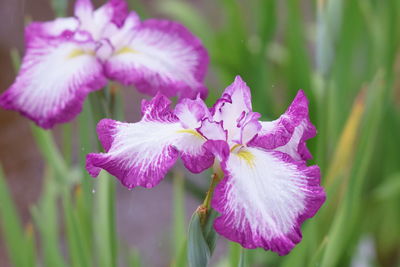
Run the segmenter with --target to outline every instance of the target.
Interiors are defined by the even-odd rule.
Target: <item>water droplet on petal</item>
[[[146,186],[146,188],[151,188],[152,186],[152,184],[151,183],[147,183]]]

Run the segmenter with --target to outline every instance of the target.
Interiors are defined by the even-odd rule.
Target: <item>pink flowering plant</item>
[[[207,89],[203,83],[208,64],[208,55],[200,40],[193,35],[182,25],[173,21],[153,19],[141,21],[134,11],[129,12],[127,3],[123,0],[110,0],[95,11],[90,0],[76,0],[73,17],[59,18],[49,22],[32,22],[25,29],[26,52],[17,78],[8,90],[0,96],[0,107],[18,111],[44,128],[52,128],[54,124],[67,122],[74,118],[81,111],[84,100],[89,93],[101,89],[107,84],[107,80],[115,80],[126,86],[135,86],[140,92],[151,95],[160,92],[169,97],[194,97],[199,94],[204,98],[207,94]]]
[[[197,174],[213,166],[213,182],[209,192],[212,196],[211,205],[219,214],[214,223],[215,230],[221,235],[250,249],[259,247],[276,252],[280,255],[288,254],[301,239],[301,224],[316,213],[325,200],[325,193],[320,184],[320,171],[318,166],[307,166],[306,160],[312,157],[306,146],[306,140],[315,136],[316,130],[309,120],[307,99],[303,91],[299,91],[293,102],[284,114],[275,121],[259,121],[261,114],[252,111],[250,88],[239,77],[227,88],[212,108],[208,108],[201,98],[181,100],[172,111],[170,101],[160,93],[151,100],[142,102],[142,119],[136,123],[121,122],[105,118],[97,125],[97,133],[106,153],[88,154],[86,168],[92,176],[97,176],[101,169],[105,169],[129,189],[139,186],[151,188],[157,185],[180,156],[187,170]],[[208,202],[198,210],[207,221]]]
[[[130,11],[126,0],[108,0],[96,9],[91,0],[75,0],[72,16],[61,16],[51,21],[29,23],[25,29],[25,52],[15,79],[9,88],[0,95],[0,107],[18,112],[33,121],[32,131],[39,148],[46,160],[43,197],[32,210],[32,219],[23,230],[12,212],[10,201],[0,172],[0,225],[7,236],[17,233],[10,244],[13,263],[17,266],[116,266],[125,264],[125,248],[119,240],[116,228],[116,185],[122,184],[119,190],[156,187],[172,172],[174,196],[179,199],[171,207],[171,214],[184,206],[185,183],[195,188],[198,203],[186,231],[184,214],[177,221],[171,266],[203,267],[209,265],[218,235],[229,242],[230,266],[246,266],[234,256],[260,255],[267,259],[254,266],[279,262],[286,266],[318,265],[331,267],[350,263],[350,259],[342,260],[347,251],[347,242],[354,251],[352,231],[359,225],[360,211],[363,205],[376,205],[387,192],[393,194],[397,187],[386,184],[374,191],[376,181],[365,187],[368,194],[364,196],[363,178],[367,176],[368,164],[374,156],[373,139],[378,135],[379,121],[383,121],[383,99],[392,96],[381,80],[395,81],[395,74],[381,74],[382,66],[369,66],[356,74],[378,72],[370,82],[358,81],[359,89],[352,91],[323,91],[341,84],[351,85],[347,72],[330,66],[333,55],[326,56],[321,52],[333,50],[335,44],[318,43],[316,76],[303,61],[307,46],[291,44],[283,49],[280,44],[268,43],[273,36],[267,18],[262,17],[261,33],[242,36],[239,20],[240,9],[230,8],[226,16],[230,23],[219,35],[184,12],[176,16],[186,17],[187,26],[204,38],[204,42],[179,22],[153,18],[141,20],[136,12]],[[116,103],[114,97],[121,96],[121,87],[133,88],[147,96],[141,103],[141,120],[129,123],[115,112],[124,113],[123,101]],[[209,93],[205,80],[210,60],[206,45],[209,49],[213,66],[210,84],[235,79],[211,105],[206,104]],[[62,128],[62,150],[56,145],[51,130],[55,125],[71,123],[76,117],[80,118],[75,128]],[[288,41],[294,42],[300,32],[295,21],[302,16],[288,16],[292,27]],[[275,0],[253,4],[274,11]],[[283,70],[290,73],[282,79],[265,77]],[[39,259],[32,256],[37,242],[43,252]],[[192,180],[201,181],[212,175],[206,189]],[[320,30],[318,37],[328,36],[328,22]],[[373,62],[384,62],[384,52],[375,54]],[[294,1],[288,1],[292,15],[299,11]],[[315,109],[311,116],[323,138],[316,138],[317,130],[310,118],[309,109]],[[365,122],[361,120],[368,105],[372,107]],[[387,208],[395,218],[398,208],[394,205]],[[360,95],[353,102],[339,97]],[[321,169],[327,177],[323,188],[321,184]],[[345,59],[353,52],[351,48],[338,59]],[[274,114],[283,114],[274,120],[263,120]],[[332,204],[325,206],[326,194],[325,187]],[[359,90],[364,83],[375,90]],[[193,180],[184,178],[188,172],[195,174]],[[387,227],[390,236],[399,227]],[[40,232],[41,240],[35,242],[35,232]],[[315,216],[324,204],[318,216],[304,225],[305,221]],[[383,46],[387,43],[380,41],[369,44]],[[336,81],[336,75],[344,75],[343,81]],[[210,90],[211,97],[221,94]],[[365,61],[350,65],[360,67]],[[222,1],[228,6],[235,1]],[[59,202],[64,213],[60,217]],[[274,88],[275,79],[281,84]],[[288,105],[287,111],[278,110]]]

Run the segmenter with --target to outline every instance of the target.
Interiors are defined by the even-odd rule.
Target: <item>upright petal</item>
[[[109,0],[106,4],[107,8],[111,9],[112,13],[111,22],[115,23],[119,28],[123,25],[124,21],[128,15],[129,11],[128,3],[124,0]]]
[[[144,101],[142,109],[144,115],[142,120],[137,123],[126,123],[105,119],[99,122],[97,129],[100,140],[107,153],[91,154],[87,155],[87,169],[92,176],[97,176],[101,169],[105,169],[120,180],[122,184],[129,188],[133,188],[139,186],[150,188],[156,185],[162,180],[181,154],[185,164],[191,171],[198,172],[202,168],[209,168],[213,162],[213,155],[203,149],[202,146],[205,141],[202,136],[193,131],[183,128],[177,118],[170,109],[170,101],[165,97],[159,94],[150,101]]]
[[[221,215],[215,220],[214,227],[218,233],[233,241],[240,243],[243,247],[252,249],[259,247],[276,252],[281,255],[287,254],[302,239],[300,227],[304,220],[313,216],[324,202],[325,194],[320,184],[320,174],[318,166],[308,167],[291,159],[289,155],[279,152],[268,152],[260,149],[243,147],[231,152],[228,158],[226,154],[226,149],[220,149],[223,153],[219,152],[220,157],[224,157],[221,166],[226,176],[217,186],[215,190],[212,205]]]
[[[104,5],[95,10],[90,0],[77,0],[75,7],[75,15],[78,19],[80,21],[80,25],[79,29],[90,33],[94,40],[98,41],[104,38],[108,38],[116,32],[119,27],[121,27],[124,21],[128,14],[128,3],[124,0],[111,0],[107,1]]]
[[[26,53],[23,59],[22,66],[14,84],[4,93],[0,96],[0,105],[7,109],[17,110],[22,114],[33,120],[40,126],[44,128],[50,128],[56,123],[67,122],[76,116],[81,110],[84,99],[89,92],[99,89],[105,85],[106,81],[102,74],[102,66],[94,56],[95,43],[88,41],[77,41],[60,36],[55,38],[47,38],[35,37],[28,44]]]
[[[196,129],[196,128],[200,127],[201,123],[204,118],[208,118],[211,116],[208,108],[200,97],[199,94],[195,100],[186,98],[181,100],[177,105],[174,112],[179,119],[182,125],[186,128]]]
[[[232,84],[226,88],[222,96],[216,103],[212,109],[213,115],[215,121],[223,121],[224,127],[228,132],[228,140],[232,140],[240,134],[240,127],[238,127],[239,121],[245,117],[248,113],[252,111],[251,100],[251,95],[250,90],[246,83],[242,80],[240,76],[237,76]]]
[[[81,22],[87,20],[91,17],[94,10],[93,4],[92,4],[91,0],[76,0],[74,8],[74,13],[75,15]]]
[[[169,97],[174,96],[193,98],[199,93],[203,99],[207,94],[207,90],[203,84],[203,80],[205,75],[209,59],[206,51],[199,39],[194,36],[182,25],[172,21],[150,19],[145,21],[138,26],[130,21],[128,16],[126,23],[133,25],[129,28],[124,25],[121,29],[122,33],[118,34],[118,38],[112,37],[111,39],[116,49],[116,51],[106,64],[106,73],[111,79],[115,79],[126,85],[134,85],[139,91],[153,96],[158,91]]]
[[[294,160],[306,160],[312,157],[306,146],[306,140],[313,138],[316,134],[316,128],[309,120],[308,101],[303,91],[300,90],[292,103],[284,114],[277,120],[269,122],[262,122],[262,128],[257,137],[249,143],[249,146],[260,147],[266,149],[280,151],[289,154]]]
[[[237,135],[233,141],[239,144],[245,145],[255,137],[258,133],[262,127],[261,123],[259,122],[260,114],[256,112],[250,112],[246,114],[245,114],[242,119],[238,121],[238,125],[237,125],[240,129],[240,130],[237,134]]]

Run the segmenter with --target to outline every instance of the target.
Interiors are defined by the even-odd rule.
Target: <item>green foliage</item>
[[[400,93],[400,1],[356,0],[283,1],[269,0],[236,1],[232,0],[204,1],[158,0],[151,7],[143,1],[129,1],[130,5],[147,17],[161,15],[180,21],[202,39],[209,52],[211,61],[207,81],[210,92],[207,102],[210,106],[236,75],[241,75],[252,89],[254,110],[261,113],[265,119],[273,119],[280,115],[291,101],[298,89],[303,89],[310,100],[310,116],[318,131],[318,136],[308,143],[314,158],[311,163],[321,166],[323,184],[327,192],[327,201],[314,218],[306,221],[302,228],[303,240],[285,258],[262,250],[244,250],[237,244],[231,243],[219,266],[348,266],[356,254],[360,241],[366,236],[372,237],[376,251],[375,265],[380,266],[398,266],[400,262],[400,139]],[[91,95],[78,119],[78,136],[74,136],[70,126],[63,127],[63,145],[58,149],[51,132],[32,126],[32,132],[45,163],[43,192],[38,202],[32,205],[32,222],[24,227],[19,217],[1,171],[0,176],[0,224],[11,262],[16,266],[33,266],[39,262],[46,266],[118,266],[125,251],[128,266],[146,266],[136,249],[123,247],[124,238],[116,235],[114,201],[114,180],[103,172],[96,182],[89,182],[89,177],[84,169],[86,153],[96,150],[95,125],[100,118],[112,116],[123,119],[122,98],[117,85],[111,84],[105,92],[98,92]],[[189,227],[185,223],[184,201],[185,193],[203,197],[203,189],[183,180],[183,174],[176,170],[173,178],[174,196],[172,205],[173,216],[171,242],[171,266],[206,266],[212,256],[217,236],[212,227],[212,220],[219,214],[211,210],[207,223],[203,226],[197,211],[193,214]],[[67,1],[53,1],[56,14],[65,14]],[[16,70],[20,62],[18,52],[14,49],[10,54]],[[73,138],[77,138],[80,149],[75,156],[71,146]],[[61,252],[61,231],[65,235],[66,253]],[[35,245],[40,241],[40,249]]]

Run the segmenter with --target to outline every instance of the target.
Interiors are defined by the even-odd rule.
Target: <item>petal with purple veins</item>
[[[308,101],[303,91],[301,89],[287,110],[281,117],[274,121],[268,122],[261,122],[262,128],[255,139],[250,142],[249,146],[259,147],[270,150],[280,151],[288,154],[296,160],[306,160],[312,158],[311,154],[306,146],[306,140],[313,138],[316,134],[316,127],[311,123],[309,118]]]
[[[214,160],[213,155],[204,149],[203,145],[206,140],[194,130],[183,128],[177,118],[170,109],[170,101],[165,97],[159,94],[149,101],[143,101],[142,111],[143,115],[142,121],[135,123],[127,123],[106,119],[102,120],[98,125],[97,129],[100,141],[105,149],[106,153],[89,154],[87,157],[87,169],[92,176],[97,176],[102,168],[104,169],[119,179],[123,185],[129,188],[133,188],[139,186],[150,188],[158,184],[165,176],[168,170],[174,165],[180,154],[186,167],[193,172],[199,172],[211,166]]]
[[[251,100],[251,95],[250,90],[246,83],[242,80],[240,76],[237,76],[232,84],[226,88],[222,96],[216,103],[212,109],[214,121],[223,121],[224,127],[228,132],[228,139],[231,140],[238,136],[240,133],[240,127],[238,127],[238,121],[244,116],[248,113],[252,111]]]
[[[31,39],[27,45],[27,50],[22,62],[20,71],[15,81],[7,91],[0,96],[0,105],[7,109],[16,110],[33,120],[40,126],[44,128],[50,128],[56,123],[66,122],[72,119],[81,111],[83,102],[87,94],[92,91],[101,89],[106,84],[106,80],[103,74],[103,68],[94,55],[95,44],[91,41],[81,42],[76,41],[71,38],[68,39],[62,36],[51,38],[44,38],[35,36]]]
[[[138,26],[134,23],[128,17],[125,23],[133,24],[129,27],[121,26],[122,35],[117,33],[115,37],[111,37],[113,44],[116,48],[114,55],[110,57],[106,64],[106,74],[112,79],[117,80],[126,85],[133,85],[140,91],[150,95],[154,95],[159,91],[168,97],[177,96],[181,98],[195,98],[199,93],[203,99],[207,94],[207,90],[203,83],[209,60],[207,52],[200,40],[188,31],[185,27],[178,23],[172,21],[151,19],[144,21]]]
[[[221,166],[226,176],[217,186],[215,190],[212,205],[221,215],[215,220],[214,227],[218,233],[233,241],[240,243],[243,247],[251,249],[259,247],[276,252],[281,255],[287,254],[301,239],[301,225],[305,219],[313,217],[325,200],[325,194],[320,184],[320,174],[318,166],[308,167],[295,161],[285,154],[280,152],[269,152],[254,148],[246,148],[242,147],[227,155],[223,156]]]
[[[194,129],[200,127],[202,120],[206,118],[210,118],[210,112],[208,108],[198,94],[198,97],[194,100],[186,98],[181,100],[175,108],[174,113],[179,119],[181,123],[185,128],[189,128]]]

